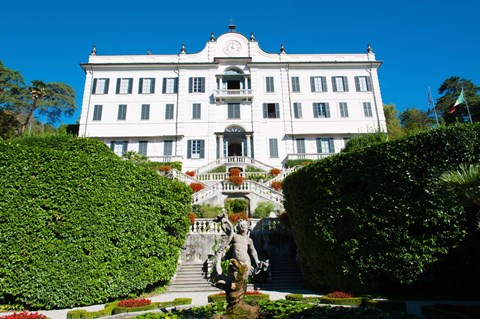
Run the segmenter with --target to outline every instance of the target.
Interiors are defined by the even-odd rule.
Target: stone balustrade
[[[190,234],[223,234],[219,223],[215,222],[213,218],[197,218],[194,222],[190,227]],[[261,219],[251,218],[248,221],[251,232],[264,232],[268,231],[277,230],[281,228],[279,218],[265,218]]]

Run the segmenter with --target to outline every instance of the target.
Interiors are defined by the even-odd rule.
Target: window
[[[103,105],[94,105],[93,120],[94,121],[100,121],[102,117],[102,113]]]
[[[313,103],[313,107],[314,117],[317,118],[322,118],[320,117],[326,118],[330,118],[330,116],[329,103]]]
[[[101,78],[97,79],[94,79],[93,81],[92,94],[108,94],[109,84],[109,79],[107,78]]]
[[[340,102],[339,105],[340,112],[340,116],[343,118],[347,118],[349,117],[348,110],[348,106],[346,102]]]
[[[173,120],[173,104],[169,104],[165,105],[165,119],[168,120]]]
[[[320,154],[329,153],[334,153],[334,147],[333,138],[318,138],[316,139],[317,149],[317,153],[322,153]]]
[[[228,106],[228,119],[240,119],[240,104],[238,103],[229,103]]]
[[[312,76],[314,77],[310,77],[311,87],[311,92],[327,92],[327,88],[326,77],[322,76]]]
[[[150,104],[142,104],[141,109],[141,120],[149,120],[150,110]]]
[[[371,107],[371,103],[369,102],[363,102],[364,116],[367,117],[373,117],[372,109]]]
[[[277,139],[269,139],[269,144],[270,158],[278,158],[278,143]]]
[[[128,148],[128,142],[126,141],[111,141],[110,146],[111,150],[117,155],[120,156],[124,155],[127,152]]]
[[[280,118],[280,114],[279,105],[278,103],[264,103],[263,106],[263,118]]]
[[[139,141],[139,147],[138,152],[140,155],[147,156],[148,141]]]
[[[188,140],[187,158],[195,159],[204,158],[204,140]]]
[[[199,103],[194,103],[192,106],[192,119],[201,119],[201,104]]]
[[[274,78],[272,77],[266,77],[266,92],[274,92]]]
[[[189,93],[204,93],[205,91],[205,78],[203,77],[190,77],[189,80]]]
[[[178,78],[164,78],[163,81],[163,86],[162,93],[166,94],[177,93],[178,91]]]
[[[123,104],[120,104],[118,107],[118,111],[117,120],[126,120],[127,105]]]
[[[166,104],[165,114],[165,118],[166,120],[170,120],[174,118],[174,104]]]
[[[301,103],[298,103],[296,102],[294,103],[293,104],[294,118],[298,118],[296,119],[302,118],[302,107]]]
[[[372,89],[371,78],[366,76],[355,76],[355,80],[356,90],[358,92],[367,92],[372,91]]]
[[[300,84],[299,77],[292,77],[292,92],[300,92]]]
[[[300,139],[296,139],[296,142],[297,154],[304,154],[306,153],[305,144],[305,139],[303,138],[298,138]]]
[[[153,94],[155,91],[155,78],[140,78],[139,81],[139,94]]]
[[[133,79],[131,78],[118,78],[117,81],[116,94],[130,94],[132,93],[132,89]]]
[[[349,91],[348,86],[347,76],[333,76],[332,79],[333,91],[336,92],[347,92]]]
[[[172,155],[173,145],[173,141],[171,140],[165,140],[164,143],[164,150],[163,155],[166,156],[170,156]]]

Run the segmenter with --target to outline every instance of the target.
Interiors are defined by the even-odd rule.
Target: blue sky
[[[79,119],[85,76],[78,63],[87,62],[93,44],[97,45],[97,54],[144,54],[149,50],[154,54],[176,54],[184,42],[189,53],[201,51],[212,32],[217,36],[227,31],[229,19],[233,18],[239,32],[247,36],[253,31],[261,48],[268,52],[278,52],[282,42],[289,53],[363,53],[370,42],[378,60],[384,61],[379,73],[383,103],[394,103],[400,111],[410,107],[427,108],[427,87],[431,86],[433,98],[438,99],[438,87],[446,78],[455,75],[471,80],[480,86],[480,26],[479,22],[480,1],[476,0],[362,0],[326,1],[322,0],[190,1],[139,0],[135,1],[114,0],[32,0],[16,1],[4,0],[1,6],[3,29],[0,33],[0,58],[8,68],[20,71],[27,82],[37,79],[47,82],[62,82],[70,84],[77,93],[77,111],[73,117],[64,119],[63,123],[74,123]]]

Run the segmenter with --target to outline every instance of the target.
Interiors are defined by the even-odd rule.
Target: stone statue
[[[227,311],[243,303],[243,299],[247,288],[248,278],[250,274],[268,270],[269,265],[268,261],[260,261],[252,240],[249,236],[250,232],[248,223],[244,220],[239,220],[235,228],[229,220],[225,213],[216,217],[216,222],[220,223],[220,227],[227,236],[227,241],[219,247],[215,254],[214,271],[215,285],[225,291],[228,304]],[[228,270],[228,274],[224,274],[221,265],[222,260],[225,256],[229,247],[232,253]],[[248,308],[248,304],[242,306]]]

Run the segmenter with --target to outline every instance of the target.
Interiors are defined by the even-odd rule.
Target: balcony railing
[[[287,160],[303,160],[301,159],[315,160],[322,159],[335,154],[336,153],[314,153],[302,154],[298,153],[296,154],[287,154]]]
[[[236,99],[240,99],[246,101],[251,101],[253,97],[253,90],[251,89],[216,89],[218,90],[214,90],[213,94],[216,101],[220,102],[224,100]]]
[[[149,157],[149,160],[153,162],[179,162],[183,161],[183,156],[179,156],[171,155],[169,156],[155,156]]]

